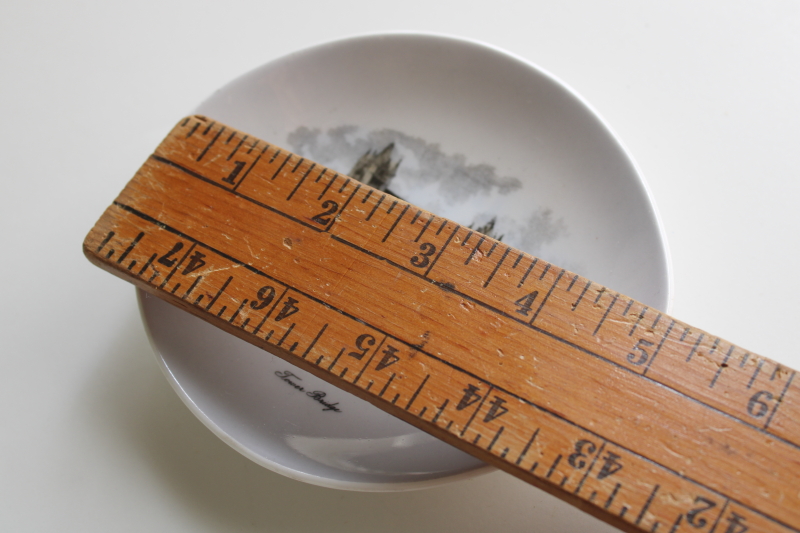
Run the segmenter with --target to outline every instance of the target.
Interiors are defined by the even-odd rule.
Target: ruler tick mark
[[[205,156],[208,151],[214,144],[222,133],[227,129],[223,126],[204,149],[197,158],[196,161],[200,161]]]
[[[361,183],[358,183],[339,211],[334,218],[327,227],[325,231],[330,231],[334,223],[339,220],[341,216],[344,212],[353,198],[355,197],[357,193],[360,189],[362,185]]]
[[[351,179],[352,178],[347,178],[341,187],[338,192],[341,194],[342,193],[343,193],[349,183],[350,183]]]
[[[320,355],[316,362],[314,363],[318,366],[319,366],[321,362],[324,358],[324,355]]]
[[[521,288],[525,282],[528,276],[538,262],[538,258],[534,258],[518,284],[516,288]]]
[[[413,394],[406,406],[404,410],[409,410],[419,394],[427,382],[430,377],[428,373],[419,386]]]
[[[728,367],[728,362],[735,347],[734,345],[731,345],[722,362],[719,366],[714,376],[709,385],[709,388],[713,388],[720,376],[724,368]]]
[[[451,241],[461,227],[460,225],[456,225],[454,229],[448,237],[434,259],[429,266],[425,272],[423,276],[427,278],[428,275],[437,263],[439,259],[443,254],[448,247]]]
[[[486,253],[485,257],[488,258],[492,255],[493,251],[496,249],[498,243],[495,241],[490,248],[490,250]]]
[[[597,305],[600,300],[605,293],[606,293],[607,289],[606,287],[601,287],[601,288],[598,292],[597,296],[594,301],[594,305]]]
[[[745,353],[740,362],[739,367],[740,368],[744,368],[745,365],[750,355],[750,353],[748,352],[746,353]]]
[[[764,363],[764,359],[759,359],[758,365],[757,366],[753,374],[750,379],[746,388],[749,389],[751,388],[761,370],[762,367]]]
[[[554,282],[541,302],[536,312],[530,320],[529,324],[532,325],[539,315],[541,311],[549,299],[553,291],[557,285],[564,274],[566,270],[562,269],[557,276]]]
[[[539,434],[540,428],[537,428],[534,432],[532,436],[523,449],[520,454],[515,463],[518,467],[528,452],[531,446],[534,442]]]
[[[602,454],[606,445],[605,440],[594,455],[593,459],[588,468],[577,485],[573,493],[577,495],[580,491],[586,480],[592,472],[595,465],[597,461]]]
[[[233,323],[233,321],[237,318],[241,311],[244,306],[248,303],[248,299],[244,298],[246,299],[243,299],[236,311],[234,312],[229,320],[229,323]]]
[[[524,255],[524,253],[520,251],[516,259],[511,268],[514,269],[517,267]]]
[[[196,122],[189,132],[187,133],[186,137],[187,139],[193,135],[200,125],[200,122]]]
[[[185,260],[196,247],[196,243],[192,242],[188,249],[177,262],[173,259],[170,263],[164,261],[164,257],[159,261],[163,264],[171,266],[172,270],[167,275],[158,288],[160,289],[164,288],[173,276],[180,268]],[[179,241],[171,250],[175,253],[183,247],[183,243]],[[172,263],[175,263],[173,267]]]
[[[419,418],[423,418],[425,413],[427,410],[427,406],[424,406],[422,410],[419,412],[418,416]]]
[[[306,159],[301,157],[291,171],[291,173],[295,173],[303,162],[306,161],[304,160]]]
[[[280,347],[283,343],[288,337],[294,328],[296,324],[292,323],[289,327],[285,333],[276,345]]]
[[[97,246],[96,252],[99,253],[105,246],[115,234],[115,232],[113,231],[109,231],[105,238],[102,241],[98,247]]]
[[[249,148],[246,153],[246,154],[250,154],[258,145],[259,144],[259,140],[257,138]]]
[[[361,201],[362,204],[366,203],[371,196],[375,190],[370,188],[367,193]]]
[[[132,260],[130,264],[128,265],[127,270],[132,270],[133,268],[137,263],[137,261],[136,260]]]
[[[335,366],[339,359],[341,357],[345,350],[345,348],[343,347],[328,367],[327,370],[331,370]]]
[[[216,316],[219,317],[223,314],[227,307],[228,306],[222,306],[222,307],[219,311]]]
[[[576,274],[572,279],[566,291],[566,292],[570,292],[575,284],[579,278],[580,277]]]
[[[418,210],[413,217],[409,224],[412,225],[415,223],[421,214],[422,212],[422,210]]]
[[[268,163],[268,164],[272,164],[277,157],[283,152],[281,151],[283,150],[279,149],[275,152],[274,152]]]
[[[783,402],[783,399],[791,384],[795,376],[796,372],[792,371],[792,372],[775,404],[772,409],[769,417],[764,425],[765,431],[769,426],[778,409]]]
[[[177,283],[170,292],[170,294],[174,294],[179,288],[181,285],[181,283]]]
[[[689,353],[685,361],[686,363],[690,362],[693,356],[697,350],[699,346],[705,335],[705,334],[701,333]]]
[[[340,378],[344,378],[349,369],[349,368],[345,367],[339,375]]]
[[[509,253],[511,248],[507,246],[505,251],[498,262],[488,278],[483,285],[483,288],[487,288],[490,283],[501,266]]]
[[[318,197],[317,200],[321,200],[333,184],[337,179],[338,179],[339,175],[337,172],[327,184],[322,191]]]
[[[279,297],[275,298],[273,296],[274,302],[271,306],[267,311],[253,332],[254,335],[257,335],[263,325],[270,316],[281,300],[282,301],[288,290],[288,288],[284,288]]]
[[[431,218],[430,216],[420,232],[414,240],[414,242],[418,242],[422,236],[428,228],[432,221],[434,217],[432,215]]]
[[[266,145],[259,155],[255,159],[242,176],[235,184],[232,189],[235,193],[239,187],[247,177],[252,170],[259,162],[261,158],[266,151],[269,147],[269,145]],[[232,180],[237,176],[232,176],[231,179]]]
[[[720,520],[725,514],[727,509],[730,502],[731,501],[726,499],[725,503],[722,508],[709,532],[710,533],[714,533],[718,525]]]
[[[379,351],[383,345],[386,341],[388,337],[384,335],[381,341],[378,345],[372,352],[370,356],[362,367],[355,379],[353,384],[357,384],[363,374],[368,367],[375,356]],[[372,383],[371,381],[370,384],[366,390],[368,390]]]
[[[612,309],[615,305],[619,297],[618,292],[613,298],[611,303],[606,310],[601,318],[591,336],[596,336]]]
[[[377,210],[387,195],[385,194],[384,193],[375,205],[365,220],[369,221]]]
[[[484,242],[485,238],[484,236],[481,236],[478,242],[464,263],[464,265],[468,265],[471,261],[475,254],[479,251],[480,245]]]
[[[473,439],[472,444],[475,445],[476,445],[483,435],[479,434]]]
[[[436,235],[438,236],[445,227],[448,221],[447,219],[444,219],[442,223],[438,229],[435,234]],[[436,218],[434,217],[433,217],[431,218]]]
[[[154,254],[150,256],[150,257],[139,272],[140,277],[148,267],[154,262],[157,256],[158,258],[158,254]]]
[[[313,348],[324,332],[327,328],[329,324],[327,323],[322,326],[322,327],[313,340],[300,358],[305,359],[306,357]]]
[[[461,246],[465,246],[469,240],[472,235],[473,235],[473,231],[470,230],[465,238],[461,243]]]
[[[607,500],[604,505],[604,508],[607,509],[610,507],[614,500],[621,486],[621,483],[617,483],[612,491],[612,492]]]
[[[622,318],[627,317],[629,311],[633,305],[634,301],[633,299],[630,299],[628,304],[625,309],[622,313]]]
[[[660,488],[660,485],[656,484],[653,489],[648,498],[645,504],[641,510],[634,523],[638,526],[651,505],[656,494]]]
[[[233,276],[229,276],[217,292],[216,294],[206,307],[207,312],[215,304],[217,300],[225,290],[233,279]]]
[[[289,202],[294,195],[301,186],[309,174],[313,169],[317,165],[314,162],[303,175],[296,185],[287,197],[286,200]],[[324,169],[323,171],[322,173],[324,173]]]
[[[551,267],[551,265],[552,264],[548,263],[543,270],[543,271],[539,277],[538,279],[541,281],[545,276]]]
[[[584,296],[592,284],[592,282],[588,281],[578,298],[574,303],[571,308],[572,311],[576,311],[575,310],[578,306],[582,300]]]
[[[289,161],[293,154],[289,153],[283,162],[278,168],[270,179],[270,181],[271,181],[275,180],[278,175],[282,170],[288,161]]]
[[[631,337],[638,327],[641,321],[644,317],[649,309],[646,305],[645,305],[639,314],[636,321],[632,327],[628,334],[629,337]]]
[[[646,375],[656,358],[660,352],[666,340],[670,334],[676,323],[676,321],[672,320],[666,331],[654,352],[651,358],[650,357],[646,367],[642,373],[644,375]],[[654,328],[660,319],[661,315],[660,314],[653,326]]]
[[[211,130],[216,123],[215,121],[212,121],[202,133],[203,136],[207,135]]]
[[[227,156],[226,160],[230,160],[236,153],[248,137],[247,135],[246,135],[242,137],[242,138],[231,153]]]
[[[501,426],[498,430],[487,448],[487,451],[491,451],[494,446],[499,438],[502,434],[504,432],[505,426]],[[508,450],[508,448],[506,448],[506,453]]]
[[[445,400],[442,405],[438,408],[437,412],[431,421],[431,422],[435,424],[447,406],[449,402],[449,399],[445,399]]]
[[[235,137],[236,133],[235,129],[226,140],[224,144],[229,144],[231,140]]]
[[[405,207],[402,211],[383,238],[381,242],[385,242],[394,230],[399,222],[403,218],[409,207],[407,203]]]
[[[558,454],[548,471],[545,477],[549,479],[557,467],[560,462],[562,458],[562,454]]]
[[[396,374],[394,372],[387,381],[378,396],[382,398],[383,395],[389,387],[392,382],[395,378]]]
[[[463,437],[467,430],[470,426],[476,416],[481,409],[484,402],[490,395],[494,389],[493,384],[477,403],[477,407],[473,411],[467,422],[464,426],[460,434]],[[465,407],[457,406],[457,411],[459,408],[463,409]]]

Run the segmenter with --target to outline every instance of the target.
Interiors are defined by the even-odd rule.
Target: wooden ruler
[[[180,121],[96,224],[84,242],[84,252],[93,263],[243,339],[261,347],[445,441],[626,531],[731,533],[800,531],[800,381],[792,370],[650,308],[615,291],[397,199],[284,150],[198,115]]]

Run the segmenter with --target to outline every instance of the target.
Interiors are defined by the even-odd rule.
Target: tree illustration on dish
[[[478,232],[534,254],[544,244],[552,242],[566,233],[566,227],[562,219],[555,216],[550,208],[534,208],[522,218],[512,213],[493,211],[482,206],[481,197],[516,194],[525,186],[519,178],[498,175],[495,166],[483,163],[469,163],[465,155],[445,153],[438,145],[393,129],[368,130],[352,125],[346,125],[323,130],[301,126],[290,133],[287,139],[291,149],[296,153],[320,163],[370,186],[440,215],[450,218]]]

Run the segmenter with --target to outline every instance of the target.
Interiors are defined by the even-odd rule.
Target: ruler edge
[[[552,495],[610,525],[626,532],[641,533],[641,528],[548,481],[542,480],[536,476],[516,467],[500,457],[451,433],[428,421],[422,420],[402,408],[385,401],[337,376],[289,352],[230,324],[225,320],[214,316],[136,277],[113,262],[99,256],[88,243],[93,235],[101,232],[97,227],[107,218],[113,220],[122,209],[112,202],[93,226],[83,241],[83,253],[92,264],[177,307],[188,312],[204,321],[272,354],[338,388],[366,401],[387,413],[509,474]],[[189,120],[194,119],[207,123],[216,122],[203,115],[193,114],[180,119],[160,142],[152,155],[169,139],[174,136],[175,131]],[[148,156],[133,176],[126,183],[116,200],[120,198],[131,182],[135,180],[150,157]],[[671,319],[694,330],[707,333],[704,329],[693,327],[665,313]],[[770,358],[750,352],[767,361],[779,364]],[[511,248],[533,258],[538,257],[516,248]],[[720,341],[735,346],[739,346],[721,337]],[[487,241],[501,243],[495,239],[486,236]],[[411,202],[404,201],[407,205],[415,207]],[[112,223],[105,230],[113,230]],[[241,129],[231,128],[243,133]]]

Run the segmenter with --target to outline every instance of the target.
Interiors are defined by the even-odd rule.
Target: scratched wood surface
[[[247,341],[261,347],[400,418],[626,531],[737,533],[751,531],[800,532],[800,381],[793,370],[686,324],[605,287],[418,208],[256,138],[198,115],[179,122],[87,235],[83,250],[91,262]]]

